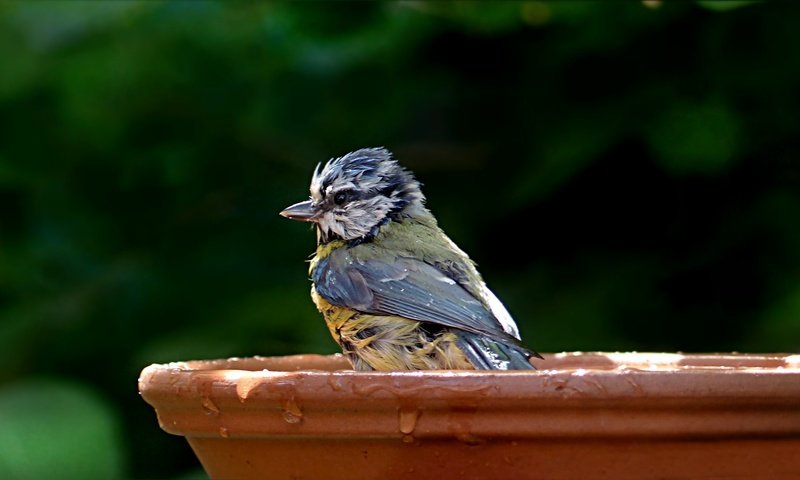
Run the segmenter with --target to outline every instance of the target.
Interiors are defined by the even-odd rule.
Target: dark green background
[[[308,182],[315,163],[363,146],[385,146],[418,175],[441,225],[479,264],[485,278],[516,318],[526,343],[541,352],[583,350],[796,352],[800,347],[800,164],[800,38],[798,2],[759,4],[670,2],[648,6],[637,2],[481,3],[267,3],[34,1],[0,5],[0,478],[203,478],[186,441],[160,431],[153,411],[136,394],[137,375],[147,364],[189,359],[337,351],[310,299],[305,260],[315,247],[309,227],[279,218],[277,211],[308,196]]]

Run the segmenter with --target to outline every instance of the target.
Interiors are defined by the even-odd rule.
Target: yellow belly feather
[[[323,315],[333,338],[340,344],[356,370],[369,371],[448,369],[474,369],[456,344],[456,335],[445,330],[433,338],[421,328],[421,322],[395,316],[383,316],[366,314],[350,309],[333,305],[317,294],[316,290],[312,287],[311,296],[318,309]]]

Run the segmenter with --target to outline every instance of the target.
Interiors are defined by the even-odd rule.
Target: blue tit
[[[365,148],[332,159],[314,171],[310,187],[310,199],[293,205],[280,212],[283,217],[316,224],[317,250],[310,262],[311,296],[334,338],[357,371],[380,371],[446,369],[477,369],[492,370],[533,369],[529,357],[540,355],[522,346],[516,324],[504,306],[485,284],[474,263],[439,227],[435,218],[425,205],[425,198],[413,173],[399,165],[385,148]]]

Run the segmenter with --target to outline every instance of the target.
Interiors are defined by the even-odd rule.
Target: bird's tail
[[[483,370],[515,370],[536,369],[528,360],[532,357],[542,358],[538,353],[531,351],[520,345],[509,344],[500,340],[495,340],[482,335],[461,331],[458,334],[458,345],[475,368]]]

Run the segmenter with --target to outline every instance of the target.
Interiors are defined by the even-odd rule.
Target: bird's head
[[[322,168],[318,165],[313,175],[310,188],[310,199],[285,208],[280,214],[286,218],[316,223],[320,242],[325,243],[335,238],[347,241],[364,239],[375,235],[379,227],[389,221],[398,221],[424,211],[424,197],[420,189],[420,185],[411,172],[399,165],[385,148],[364,148],[328,161]]]

